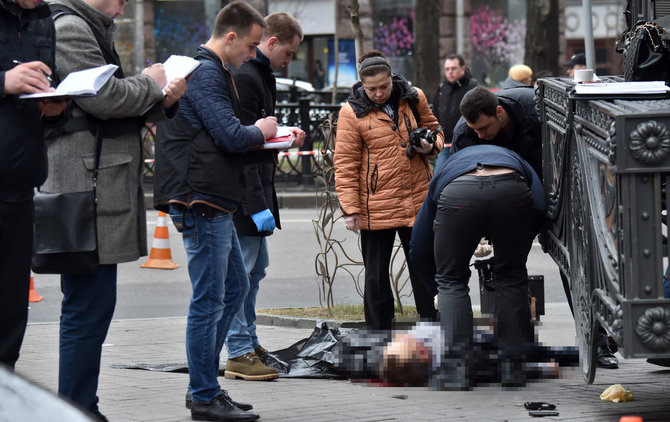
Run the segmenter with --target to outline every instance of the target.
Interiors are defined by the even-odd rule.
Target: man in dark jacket
[[[226,340],[228,355],[226,366],[226,377],[250,380],[264,380],[278,377],[276,369],[264,365],[260,358],[266,351],[261,345],[256,335],[255,318],[255,304],[260,282],[265,276],[265,269],[269,264],[266,236],[270,235],[275,227],[280,228],[278,203],[274,185],[274,176],[277,159],[277,150],[246,151],[240,158],[244,163],[244,196],[234,216],[234,221],[249,280],[249,290],[240,308],[233,317]],[[273,72],[286,68],[303,38],[302,30],[297,20],[286,12],[276,12],[264,18],[268,27],[253,59],[232,71],[240,99],[240,109],[236,114],[242,124],[251,125],[260,118],[274,115],[276,96],[276,82]],[[295,148],[303,144],[305,134],[301,129],[295,129],[296,135]]]
[[[478,85],[477,79],[472,78],[470,71],[466,68],[463,56],[459,54],[451,54],[446,57],[444,64],[444,69],[445,79],[443,79],[434,97],[432,106],[433,112],[436,116],[443,130],[445,138],[445,145],[450,143],[453,138],[453,130],[461,115],[459,108],[460,103],[464,95],[470,90]],[[436,159],[435,168],[438,169],[444,161],[448,158],[449,154],[448,148],[445,147],[440,153]]]
[[[0,334],[0,363],[12,369],[17,361],[27,321],[29,284],[33,237],[33,188],[41,185],[47,174],[46,154],[43,131],[42,118],[60,116],[66,105],[64,101],[21,101],[17,96],[22,93],[34,93],[52,90],[49,79],[55,69],[55,33],[48,6],[38,1],[30,0],[0,0],[0,38],[3,42],[0,51],[0,128],[3,134],[0,138],[0,245]]]
[[[246,2],[236,1],[223,8],[216,17],[212,37],[198,49],[197,58],[202,64],[192,75],[187,93],[180,102],[179,116],[173,121],[159,124],[157,133],[154,205],[157,209],[169,212],[176,227],[182,234],[188,260],[188,268],[193,290],[187,321],[186,346],[190,382],[187,391],[192,399],[191,414],[193,419],[203,420],[248,421],[258,419],[258,414],[246,412],[252,406],[233,402],[218,382],[219,358],[231,320],[247,293],[249,284],[239,243],[233,223],[233,213],[244,197],[243,162],[238,154],[252,148],[259,148],[278,131],[275,117],[256,120],[255,125],[242,125],[235,114],[240,112],[240,100],[228,66],[238,67],[255,56],[266,24],[262,16]]]
[[[532,88],[515,88],[498,91],[494,94],[487,90],[479,87],[467,93],[460,105],[462,116],[454,131],[454,140],[452,144],[452,153],[469,146],[480,144],[492,144],[502,146],[516,152],[530,164],[539,176],[543,179],[542,166],[542,146],[541,125],[535,109],[534,92]],[[596,364],[602,368],[614,369],[618,367],[618,361],[609,348],[606,331],[601,327],[598,334]],[[568,303],[572,307],[569,280],[560,272]]]
[[[466,94],[461,102],[460,109],[462,116],[454,129],[451,151],[452,154],[468,146],[479,144],[491,144],[505,147],[521,155],[533,168],[542,179],[542,147],[541,126],[535,109],[534,92],[531,88],[515,88],[503,90],[493,93],[482,87],[477,87]]]

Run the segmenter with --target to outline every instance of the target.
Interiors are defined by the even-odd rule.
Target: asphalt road
[[[266,278],[262,281],[257,301],[257,308],[318,306],[320,302],[319,295],[319,282],[315,268],[315,259],[319,249],[312,221],[318,217],[315,209],[283,209],[281,213],[283,230],[278,230],[269,238],[270,262]],[[168,218],[168,223],[173,261],[182,267],[175,270],[160,270],[139,268],[147,259],[119,265],[117,305],[115,319],[186,316],[192,288],[188,279],[186,258],[181,237]],[[34,275],[34,283],[38,294],[44,297],[43,301],[30,304],[29,322],[53,322],[59,320],[61,295],[58,275]],[[552,259],[542,251],[540,245],[535,242],[530,254],[528,264],[529,275],[544,274],[546,303],[564,302],[565,298],[557,268]],[[333,296],[336,304],[356,304],[362,302],[352,278],[340,270],[333,284]],[[343,240],[346,251],[353,257],[360,260],[356,235],[345,230],[342,222],[338,221],[333,231],[333,237]],[[157,211],[148,211],[148,238],[151,243],[157,219]],[[478,284],[475,271],[470,284],[473,305],[479,305]],[[405,297],[403,303],[412,304],[414,299]],[[404,291],[410,290],[408,284]]]

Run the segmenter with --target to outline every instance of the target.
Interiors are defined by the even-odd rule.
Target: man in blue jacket
[[[238,67],[255,56],[266,24],[262,16],[246,2],[236,1],[223,8],[217,15],[211,39],[198,48],[197,59],[203,64],[192,74],[187,93],[180,102],[180,116],[173,121],[159,124],[157,134],[155,189],[155,208],[169,212],[173,222],[182,235],[187,254],[189,274],[193,288],[187,323],[186,346],[190,382],[189,391],[192,398],[191,416],[197,420],[249,421],[258,419],[259,415],[245,411],[252,406],[233,402],[218,383],[219,358],[230,323],[248,289],[248,279],[233,221],[233,213],[243,198],[243,162],[239,153],[252,148],[260,148],[266,140],[274,136],[277,130],[276,118],[272,117],[257,120],[254,125],[242,125],[235,114],[239,109],[240,100],[231,74],[227,66]]]
[[[40,1],[30,0],[0,0],[0,37],[2,44],[0,56],[0,154],[0,291],[0,362],[13,370],[18,357],[27,322],[29,285],[33,238],[33,190],[44,182],[47,174],[47,168],[42,119],[60,115],[66,106],[65,101],[21,101],[18,94],[42,92],[52,90],[49,79],[55,69],[55,33],[48,6]]]
[[[524,344],[531,340],[526,261],[534,238],[542,224],[546,210],[542,183],[530,165],[517,154],[502,147],[484,144],[466,148],[450,157],[444,165],[438,169],[430,184],[429,191],[414,225],[411,244],[411,258],[415,267],[420,269],[422,278],[430,291],[438,293],[440,319],[447,350],[440,369],[444,375],[435,377],[438,388],[457,389],[469,389],[472,381],[469,371],[473,334],[473,320],[468,284],[470,276],[469,263],[473,252],[483,236],[494,244],[495,260],[494,273],[497,329],[496,334],[501,352],[501,379],[504,386],[519,386],[525,383],[521,362]]]
[[[277,160],[277,150],[258,150],[245,152],[241,158],[244,162],[244,196],[234,216],[234,221],[249,278],[249,289],[241,307],[233,317],[226,339],[228,358],[226,365],[226,378],[252,380],[265,380],[278,378],[276,369],[264,365],[260,358],[266,351],[261,345],[256,333],[255,302],[260,283],[265,276],[265,269],[269,264],[269,258],[266,237],[272,233],[275,227],[280,229],[279,208],[274,185],[274,177]],[[232,69],[240,99],[240,109],[236,115],[243,124],[252,124],[260,118],[274,115],[276,98],[276,82],[273,72],[286,68],[303,38],[302,28],[294,17],[284,12],[275,12],[264,18],[268,26],[254,58],[237,69]],[[296,136],[293,147],[302,146],[305,135],[303,131],[296,128],[294,132]]]

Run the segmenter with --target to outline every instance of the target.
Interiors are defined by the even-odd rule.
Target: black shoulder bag
[[[670,85],[670,33],[668,29],[670,22],[667,17],[652,21],[640,21],[624,33],[618,42],[616,51],[624,54],[624,80],[629,81],[651,81],[662,80]]]
[[[67,193],[55,193],[37,192],[34,198],[34,251],[32,261],[32,269],[35,273],[48,274],[91,275],[97,271],[99,264],[97,242],[96,189],[102,142],[102,136],[97,136],[95,163],[92,177],[93,187],[91,191]]]

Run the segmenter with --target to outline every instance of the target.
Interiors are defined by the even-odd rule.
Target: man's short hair
[[[398,386],[408,386],[412,387],[419,386],[426,386],[428,375],[431,369],[432,363],[430,359],[422,359],[418,353],[414,353],[407,360],[397,355],[385,355],[383,361],[381,372],[381,379],[386,383]]]
[[[235,1],[220,10],[216,17],[213,32],[213,38],[221,38],[230,32],[234,32],[240,37],[244,37],[248,35],[253,25],[256,24],[260,25],[263,29],[268,28],[265,20],[259,12],[246,2],[240,1]]]
[[[448,60],[452,60],[457,59],[461,67],[465,65],[465,61],[464,57],[460,54],[456,53],[453,53],[446,56],[445,61]]]
[[[490,116],[496,116],[496,112],[499,102],[496,95],[484,87],[475,87],[466,93],[463,98],[460,105],[460,110],[462,115],[467,121],[473,123],[478,121],[480,115]]]
[[[267,25],[263,39],[267,39],[274,36],[278,39],[280,44],[292,43],[297,34],[302,42],[304,38],[301,26],[295,18],[286,12],[276,12],[269,15],[265,18]]]

